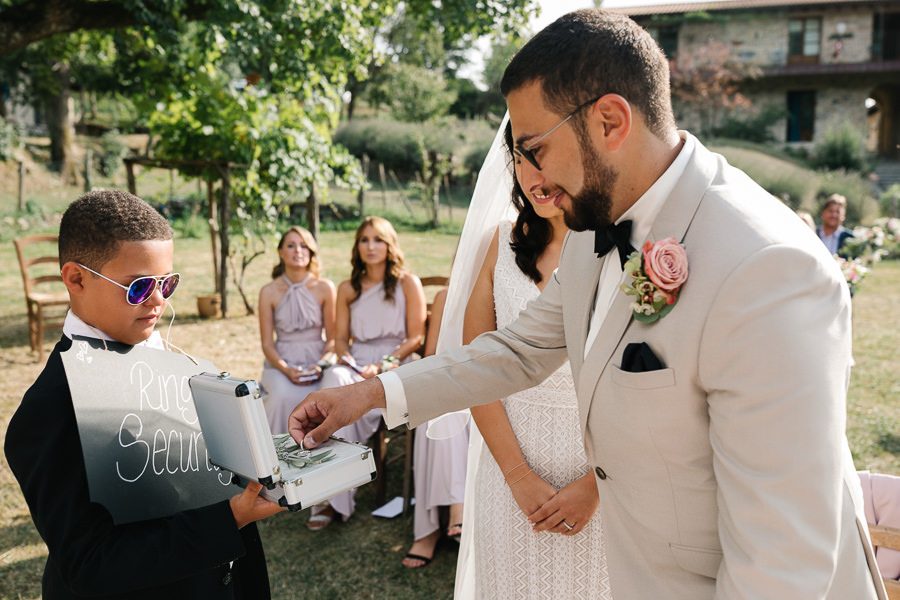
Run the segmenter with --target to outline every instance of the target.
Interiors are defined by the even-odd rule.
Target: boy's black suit
[[[5,444],[6,458],[21,487],[37,529],[50,551],[43,578],[43,600],[101,595],[105,598],[140,599],[270,598],[264,553],[255,523],[238,530],[227,501],[164,518],[116,526],[106,508],[90,501],[85,467],[72,401],[60,354],[71,347],[71,340],[63,336],[50,356],[43,371],[25,395],[8,428]]]

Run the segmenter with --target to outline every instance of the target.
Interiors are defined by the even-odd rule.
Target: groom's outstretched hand
[[[352,424],[373,408],[385,408],[385,398],[383,386],[378,378],[372,378],[355,384],[321,390],[309,394],[306,399],[293,410],[289,418],[289,433],[298,443],[302,442],[306,448],[313,448],[324,442],[335,432],[342,427]]]

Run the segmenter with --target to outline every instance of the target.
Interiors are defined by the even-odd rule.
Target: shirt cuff
[[[408,410],[407,401],[401,380],[398,375],[388,370],[387,372],[377,375],[383,386],[385,394],[385,401],[386,407],[382,411],[383,418],[388,429],[392,429],[404,424],[408,424]]]

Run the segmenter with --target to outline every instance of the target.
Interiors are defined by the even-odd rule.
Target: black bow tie
[[[608,226],[602,229],[595,231],[595,251],[598,257],[603,257],[615,247],[617,248],[621,265],[623,269],[629,255],[635,250],[630,243],[630,237],[632,226],[632,221],[627,220],[617,224]]]

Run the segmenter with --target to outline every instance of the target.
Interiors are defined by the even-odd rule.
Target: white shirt
[[[684,142],[681,150],[671,165],[651,186],[616,222],[617,224],[625,220],[632,220],[632,227],[630,241],[636,250],[640,251],[661,208],[683,174],[695,148],[695,137],[685,132],[680,132]],[[585,357],[592,345],[624,277],[617,248],[607,254],[602,267],[589,331],[584,350]],[[386,426],[390,429],[408,422],[408,406],[401,379],[392,371],[377,375],[385,390],[386,407],[382,412]]]
[[[97,339],[102,339],[108,341],[117,341],[104,332],[89,325],[76,315],[70,309],[67,313],[63,328],[63,334],[67,337],[71,339],[76,335]],[[159,332],[154,331],[148,339],[136,345],[164,350],[165,348]]]
[[[630,243],[639,253],[648,237],[653,223],[666,200],[682,175],[694,150],[695,138],[689,134],[685,134],[683,147],[676,158],[666,171],[654,183],[615,223],[631,219],[632,223]],[[625,276],[618,255],[618,251],[616,247],[607,254],[601,270],[594,308],[584,350],[585,358],[591,347],[620,286],[623,282]]]
[[[818,227],[818,233],[820,238],[823,242],[830,253],[833,255],[837,254],[839,250],[839,245],[840,235],[843,229],[839,227],[832,232],[832,234],[826,234],[823,227]]]

